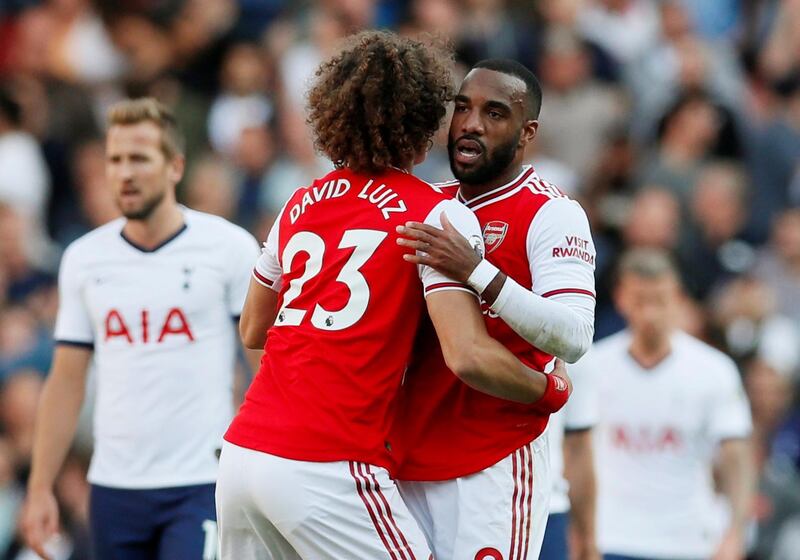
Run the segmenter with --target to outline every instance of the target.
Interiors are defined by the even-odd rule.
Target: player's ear
[[[168,173],[171,181],[176,185],[183,177],[185,169],[185,157],[182,155],[175,155],[169,163]]]
[[[538,131],[539,121],[535,119],[529,119],[531,120],[526,120],[523,126],[520,137],[520,146],[524,147],[531,143],[534,139]]]

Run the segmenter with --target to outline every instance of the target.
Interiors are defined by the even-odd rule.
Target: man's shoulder
[[[459,180],[454,179],[449,181],[437,182],[431,183],[432,187],[437,190],[451,198],[456,198],[461,184]]]
[[[580,204],[556,185],[544,179],[534,170],[524,183],[517,196],[523,201],[522,206],[531,209],[532,216],[556,215],[557,219],[574,214],[582,214],[583,210]]]
[[[492,208],[496,211],[505,213],[513,211],[518,219],[522,219],[524,214],[529,221],[541,213],[542,209],[554,207],[558,214],[558,209],[580,207],[577,202],[572,199],[564,192],[555,185],[542,178],[532,166],[524,165],[519,175],[511,181],[472,198],[468,200],[459,197],[471,210],[476,211],[486,208]],[[447,183],[443,185],[437,185],[441,190],[457,192],[461,184]]]
[[[627,352],[631,337],[630,333],[626,328],[616,333],[601,339],[593,344],[590,350],[587,354],[587,357],[594,360],[601,359],[606,360],[616,358],[623,355]]]
[[[457,183],[454,191],[449,182],[445,184],[439,183],[432,183],[424,180],[412,174],[399,172],[395,172],[391,179],[399,186],[412,191],[414,198],[433,206],[444,200],[453,199],[459,185]]]
[[[64,254],[65,256],[70,255],[74,257],[84,257],[101,256],[104,248],[111,243],[117,243],[121,237],[121,233],[125,222],[124,218],[120,217],[98,227],[86,233],[69,244],[66,248]]]
[[[710,374],[718,374],[727,375],[728,373],[737,371],[735,363],[729,356],[720,350],[683,331],[677,331],[674,335],[673,340],[683,359],[697,366],[696,371],[705,371]]]
[[[187,224],[190,229],[195,229],[208,238],[217,242],[221,239],[237,242],[246,240],[249,241],[254,240],[253,236],[248,231],[220,216],[186,208],[185,213]]]

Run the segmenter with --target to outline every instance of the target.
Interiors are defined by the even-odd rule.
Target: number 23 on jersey
[[[338,249],[355,249],[337,276],[336,282],[345,284],[349,290],[349,297],[346,303],[341,309],[334,311],[327,310],[319,303],[315,303],[311,317],[311,324],[318,329],[330,331],[343,330],[356,324],[366,312],[370,299],[370,288],[360,269],[372,256],[387,236],[387,232],[367,229],[355,229],[345,231],[338,245]],[[281,260],[283,273],[288,275],[293,271],[292,266],[298,254],[303,253],[308,255],[302,275],[291,280],[278,313],[274,326],[298,326],[310,310],[292,307],[292,303],[300,296],[306,283],[318,276],[326,265],[325,261],[326,247],[325,241],[317,234],[306,231],[301,231],[294,234],[285,245]]]

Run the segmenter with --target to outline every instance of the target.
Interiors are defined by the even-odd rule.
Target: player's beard
[[[143,200],[140,206],[130,209],[123,208],[121,204],[118,204],[124,217],[130,220],[145,220],[149,218],[155,210],[162,202],[166,194],[165,190],[155,193],[152,197]]]
[[[516,155],[517,147],[521,132],[507,142],[499,145],[490,152],[487,152],[483,143],[476,139],[484,149],[482,156],[483,160],[468,170],[460,169],[454,160],[455,142],[451,137],[448,141],[448,153],[451,170],[455,178],[461,182],[470,185],[482,185],[490,182],[503,174],[513,161]]]

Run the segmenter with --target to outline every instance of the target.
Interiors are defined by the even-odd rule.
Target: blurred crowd
[[[432,33],[448,39],[456,49],[456,78],[481,58],[511,57],[533,69],[543,84],[544,98],[538,138],[529,157],[542,176],[582,202],[590,217],[597,249],[597,338],[623,328],[611,300],[614,264],[623,249],[635,246],[664,247],[676,255],[686,288],[681,315],[684,329],[731,354],[740,366],[755,421],[754,448],[761,475],[752,558],[790,560],[800,549],[800,287],[800,0],[1,0],[0,5],[0,558],[30,558],[19,542],[15,529],[30,457],[34,409],[52,354],[51,334],[57,307],[56,277],[60,253],[71,240],[118,215],[104,183],[103,123],[106,107],[125,96],[154,95],[174,108],[187,138],[188,173],[179,190],[184,204],[240,223],[261,239],[291,190],[330,170],[331,164],[315,153],[305,124],[304,90],[317,65],[352,31],[378,26],[413,35]],[[64,527],[63,558],[86,558],[86,487],[84,476],[91,439],[84,428],[58,485]],[[418,175],[433,182],[450,179],[444,126]]]

